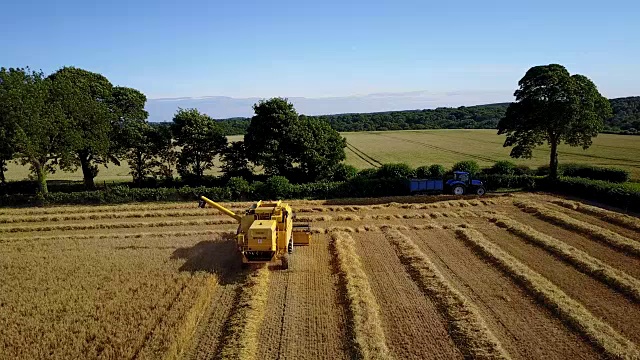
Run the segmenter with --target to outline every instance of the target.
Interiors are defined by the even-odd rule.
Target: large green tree
[[[122,133],[122,141],[126,149],[123,156],[127,161],[135,184],[141,184],[144,179],[148,177],[154,177],[163,174],[163,164],[161,156],[162,151],[171,146],[171,138],[169,133],[144,121],[131,121],[124,124],[124,130]]]
[[[565,143],[571,146],[580,146],[585,150],[592,144],[592,140],[603,128],[604,120],[611,116],[610,102],[599,93],[594,83],[585,76],[576,74],[572,75],[562,66],[557,64],[531,67],[518,83],[519,87],[514,94],[516,101],[510,104],[504,117],[498,122],[498,134],[507,134],[504,146],[512,146],[511,156],[515,158],[531,158],[533,148],[547,143],[550,148],[550,177],[557,178],[558,160],[558,145]]]
[[[305,176],[309,180],[315,180],[332,178],[338,164],[346,158],[345,150],[346,144],[346,140],[326,122],[315,118],[310,117],[300,116],[295,140],[297,144],[298,160],[299,166]]]
[[[227,139],[223,134],[222,128],[210,117],[201,113],[195,109],[179,109],[173,118],[172,131],[175,141],[175,145],[180,148],[180,153],[178,156],[178,172],[183,179],[189,179],[202,180],[205,170],[214,167],[214,162],[216,155],[221,153],[226,147],[227,143]]]
[[[9,69],[1,68],[0,73],[0,124],[7,133],[7,137],[13,139],[13,149],[15,156],[24,165],[30,165],[31,170],[38,183],[40,193],[47,193],[47,175],[54,172],[58,163],[70,161],[69,157],[69,147],[70,123],[63,113],[61,104],[53,94],[51,80],[45,78],[43,73],[27,69],[13,68]]]
[[[98,164],[105,164],[109,161],[112,148],[111,141],[113,125],[115,118],[114,112],[110,108],[112,97],[113,87],[107,78],[99,74],[73,67],[65,67],[48,76],[52,83],[52,94],[60,103],[65,116],[70,122],[69,134],[70,148],[75,156],[67,158],[71,161],[61,163],[62,168],[68,170],[75,170],[79,166],[82,170],[85,187],[89,189],[95,188],[94,179],[98,173]]]
[[[244,140],[248,158],[254,163],[262,166],[267,174],[287,176],[302,173],[304,180],[315,180],[331,177],[336,167],[345,157],[344,149],[346,145],[345,140],[325,121],[311,117],[299,116],[294,107],[287,99],[279,98],[273,98],[268,100],[264,100],[254,105],[255,113],[247,130]]]
[[[14,146],[14,133],[8,128],[9,124],[4,121],[0,112],[0,184],[6,185],[6,178],[5,173],[7,170],[7,162],[13,159],[15,153]],[[0,106],[2,106],[1,102]]]
[[[222,172],[228,177],[241,177],[246,179],[252,176],[253,170],[247,156],[247,151],[243,141],[237,141],[229,144],[222,152]]]
[[[274,98],[267,100],[262,100],[253,106],[255,114],[252,118],[244,138],[244,142],[249,160],[258,165],[263,167],[266,174],[271,175],[281,175],[286,176],[291,174],[299,154],[296,148],[296,134],[298,130],[298,115],[292,103],[283,98]]]

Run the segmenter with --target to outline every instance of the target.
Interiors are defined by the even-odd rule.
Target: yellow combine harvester
[[[211,200],[201,195],[200,200],[200,207],[204,208],[208,204],[238,221],[239,225],[236,237],[237,247],[242,259],[243,264],[257,263],[262,264],[280,261],[282,269],[288,269],[288,256],[292,253],[294,245],[309,245],[311,240],[311,232],[308,224],[293,224],[294,213],[289,205],[280,201],[267,202],[259,201],[246,210],[244,215],[239,215]]]

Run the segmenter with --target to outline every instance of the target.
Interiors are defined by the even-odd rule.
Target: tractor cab
[[[454,180],[457,181],[464,183],[465,185],[469,185],[470,177],[469,173],[468,172],[460,171],[454,171]]]

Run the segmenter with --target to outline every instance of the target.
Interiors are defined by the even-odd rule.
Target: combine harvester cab
[[[288,257],[293,251],[293,245],[309,245],[311,241],[311,232],[308,224],[293,224],[294,213],[289,205],[280,201],[272,201],[268,202],[260,201],[254,204],[245,211],[245,215],[241,216],[201,195],[200,200],[200,207],[204,207],[207,203],[223,213],[235,219],[239,224],[236,237],[237,247],[243,264],[260,264],[280,262],[283,269],[288,269]]]

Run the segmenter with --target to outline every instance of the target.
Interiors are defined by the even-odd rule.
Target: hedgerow
[[[640,211],[640,187],[636,186],[632,183],[614,183],[598,180],[593,180],[582,178],[561,177],[555,180],[545,178],[537,183],[536,188],[540,190],[585,198],[632,211]]]

